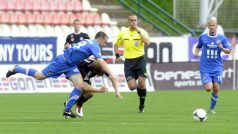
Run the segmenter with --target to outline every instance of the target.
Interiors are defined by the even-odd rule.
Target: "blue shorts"
[[[42,72],[45,76],[54,78],[58,78],[61,74],[65,74],[66,77],[69,77],[76,74],[80,74],[80,72],[77,67],[76,65],[72,66],[71,66],[66,63],[64,58],[63,55],[60,55],[58,56],[46,67],[42,70]]]
[[[222,82],[222,72],[218,72],[213,74],[209,73],[201,73],[201,80],[203,85],[204,85],[210,82],[215,82],[221,84]]]

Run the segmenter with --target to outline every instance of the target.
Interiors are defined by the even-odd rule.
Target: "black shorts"
[[[144,56],[142,56],[137,58],[131,59],[125,59],[124,65],[124,69],[126,80],[128,81],[132,79],[138,79],[138,77],[143,77],[147,78],[146,64],[147,64],[146,60]]]

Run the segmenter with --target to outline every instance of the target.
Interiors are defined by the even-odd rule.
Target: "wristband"
[[[116,53],[116,59],[120,58],[120,54],[118,53]]]

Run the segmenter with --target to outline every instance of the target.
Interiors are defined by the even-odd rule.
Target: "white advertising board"
[[[45,92],[43,93],[52,92],[71,92],[73,88],[74,88],[72,83],[67,80],[63,75],[56,79],[49,78],[44,80],[36,80],[33,78],[22,74],[18,74],[14,75],[7,79],[5,75],[8,70],[9,69],[13,67],[13,65],[1,65],[0,84],[0,93],[28,93]],[[118,77],[120,82],[119,90],[122,92],[130,91],[127,86],[124,74],[123,68],[123,64],[117,64],[115,65],[109,65],[110,67],[113,71]],[[92,79],[92,84],[94,87],[98,87],[105,86],[109,88],[109,92],[114,92],[114,89],[109,79],[105,76],[101,77],[96,77]],[[21,65],[21,66],[29,68],[29,67],[34,68],[38,70],[42,70],[46,65]],[[154,90],[152,82],[151,77],[147,79],[148,86],[147,87],[148,91],[154,91]]]

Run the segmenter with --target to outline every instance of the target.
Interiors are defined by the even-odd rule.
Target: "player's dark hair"
[[[95,35],[95,39],[97,39],[101,37],[104,38],[108,38],[107,34],[105,32],[101,31],[100,31]]]
[[[91,64],[91,68],[92,72],[93,72],[98,76],[103,76],[101,75],[105,74],[105,71],[104,71],[96,60],[94,60]]]

